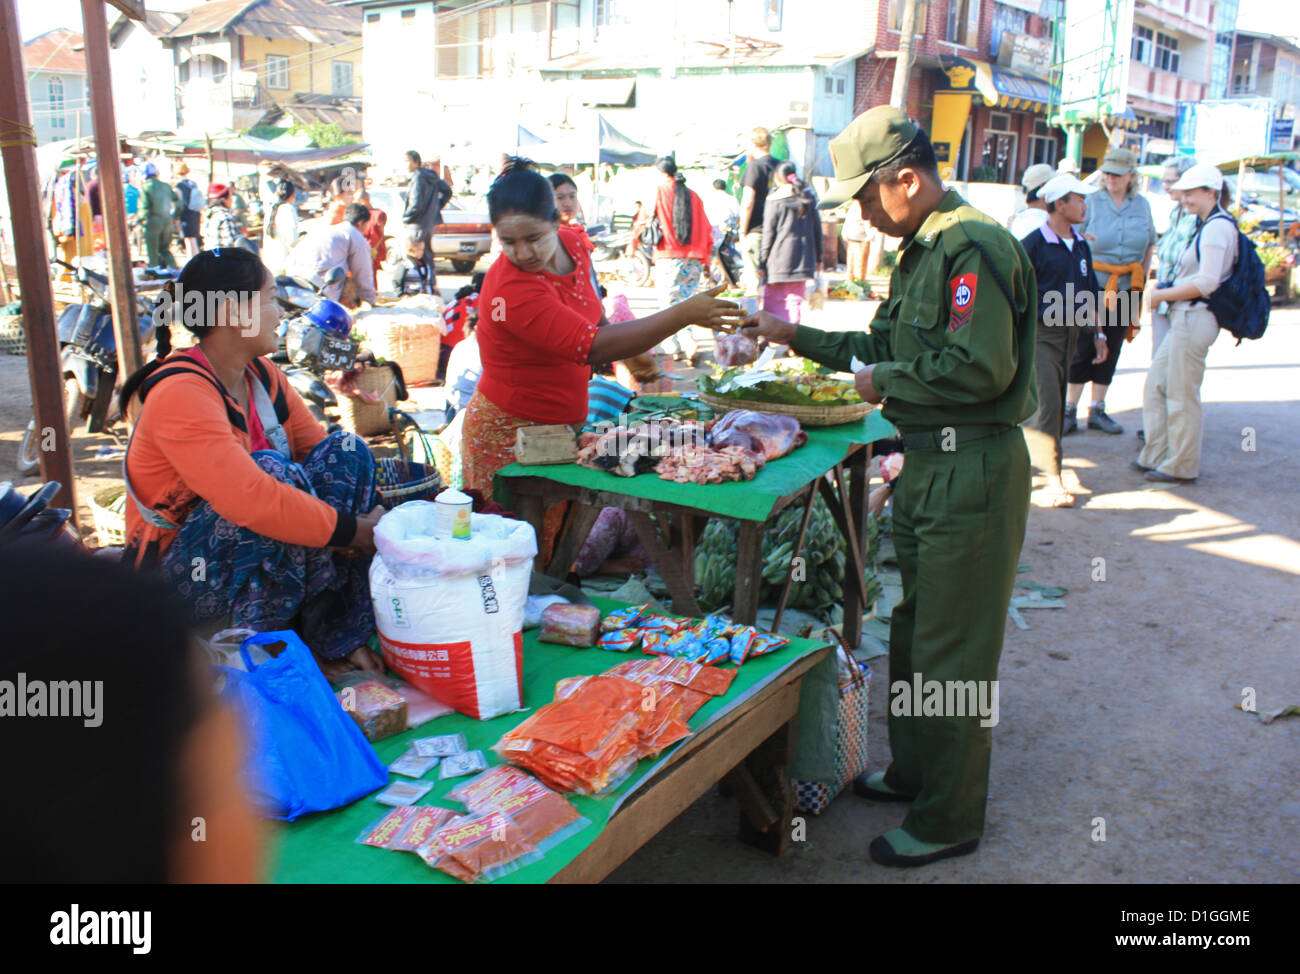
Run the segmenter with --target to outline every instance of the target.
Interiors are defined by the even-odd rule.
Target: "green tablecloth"
[[[278,826],[271,878],[280,883],[360,883],[459,882],[426,864],[413,853],[386,850],[354,843],[366,826],[390,810],[368,796],[346,807]],[[524,634],[524,705],[529,711],[552,701],[556,682],[566,677],[599,673],[638,654],[614,653],[594,648],[584,650],[536,642],[537,629]],[[612,793],[599,799],[575,795],[567,796],[591,824],[550,851],[542,860],[524,867],[500,882],[543,883],[555,875],[595,840],[624,797],[630,794],[674,748],[668,749],[657,758],[642,759],[630,779]],[[502,763],[490,747],[528,715],[518,712],[484,722],[454,713],[375,744],[376,753],[387,764],[399,757],[413,738],[464,732],[471,749],[482,749],[491,766]],[[742,665],[727,694],[711,699],[689,723],[696,732],[739,705],[793,662],[826,644],[795,638],[790,646]],[[435,787],[417,804],[464,810],[445,795],[464,778],[438,782],[436,767],[425,776]],[[593,599],[605,613],[620,604],[602,599]],[[390,775],[390,781],[410,781],[402,776]],[[673,747],[688,745],[691,737]]]
[[[806,427],[808,442],[786,456],[765,465],[751,481],[710,485],[684,484],[664,480],[652,473],[626,478],[572,464],[536,466],[507,465],[496,475],[494,497],[507,508],[513,506],[508,482],[510,478],[536,476],[567,485],[611,492],[689,507],[744,520],[767,521],[778,499],[800,489],[844,460],[853,447],[897,435],[894,427],[876,409],[858,422],[831,427]]]

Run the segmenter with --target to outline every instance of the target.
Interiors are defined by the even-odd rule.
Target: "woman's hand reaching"
[[[711,289],[698,292],[693,296],[678,304],[676,308],[682,319],[682,326],[696,325],[716,330],[722,330],[738,327],[745,317],[745,312],[733,301],[719,299],[717,295],[724,289],[726,285],[719,285]]]

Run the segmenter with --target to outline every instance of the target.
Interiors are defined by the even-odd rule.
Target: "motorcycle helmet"
[[[342,336],[346,336],[350,334],[352,326],[352,318],[348,312],[343,306],[332,300],[321,298],[315,302],[307,312],[307,317],[312,323],[325,332]]]

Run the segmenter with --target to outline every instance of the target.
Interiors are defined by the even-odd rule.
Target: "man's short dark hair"
[[[1026,196],[1026,202],[1032,202],[1039,199],[1043,186],[1039,186],[1027,191]]]
[[[344,220],[349,224],[355,225],[359,223],[363,223],[368,221],[370,217],[370,210],[363,204],[354,202],[348,205],[344,212]]]
[[[406,153],[406,157],[411,161],[415,163],[417,167],[422,165],[421,155],[415,150],[408,150]]]
[[[720,179],[715,179],[713,182],[713,186],[715,189],[725,191],[726,189],[726,184],[724,180]]]
[[[902,169],[910,168],[932,178],[937,182],[941,180],[933,147],[925,130],[918,130],[917,134],[905,150],[895,159],[875,170],[874,177],[879,184],[892,184],[896,182]]]

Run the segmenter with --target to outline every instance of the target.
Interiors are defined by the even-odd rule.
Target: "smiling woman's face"
[[[504,255],[512,264],[527,272],[539,272],[549,265],[559,245],[556,222],[518,213],[511,213],[499,218],[493,226]]]

